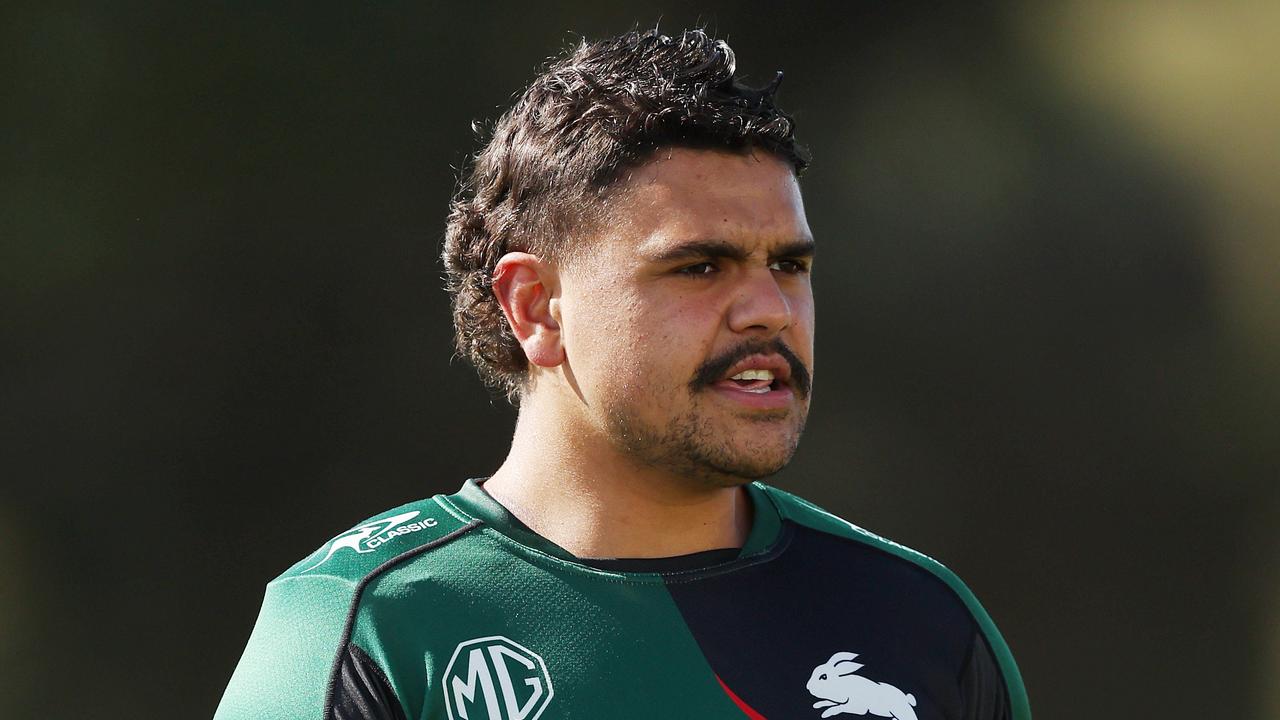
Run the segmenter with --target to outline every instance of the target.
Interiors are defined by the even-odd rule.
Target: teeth
[[[730,379],[737,380],[763,380],[771,382],[775,379],[772,371],[765,369],[752,369],[746,370],[735,375]]]

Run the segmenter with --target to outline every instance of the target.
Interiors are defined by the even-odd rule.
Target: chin
[[[720,447],[716,448],[703,447],[690,458],[697,467],[696,473],[720,486],[735,486],[770,477],[783,469],[793,457],[797,444],[793,442],[781,446],[770,448],[755,447],[750,449]]]
[[[756,414],[746,421],[740,417],[730,419],[712,414],[693,412],[676,417],[663,424],[644,420],[619,408],[608,414],[608,424],[611,438],[620,449],[640,464],[713,487],[737,486],[774,475],[789,463],[797,447],[804,424],[804,416],[788,410],[766,418]]]

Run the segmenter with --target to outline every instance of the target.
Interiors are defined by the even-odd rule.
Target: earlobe
[[[556,269],[533,254],[512,251],[500,259],[494,270],[492,290],[504,313],[508,323],[530,363],[542,367],[555,367],[565,362],[555,297],[558,287]]]

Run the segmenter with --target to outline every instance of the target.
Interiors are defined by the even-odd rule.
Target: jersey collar
[[[487,478],[467,479],[460,491],[446,498],[459,509],[521,544],[546,554],[572,562],[581,562],[574,555],[528,528],[480,486]],[[753,482],[744,486],[753,505],[753,525],[736,559],[743,559],[766,551],[778,538],[782,523],[779,511],[760,483]]]

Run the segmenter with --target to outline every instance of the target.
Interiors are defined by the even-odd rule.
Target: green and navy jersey
[[[746,487],[754,507],[753,526],[743,548],[661,560],[582,561],[528,529],[470,480],[458,493],[415,502],[382,514],[336,537],[269,584],[260,617],[215,716],[216,720],[394,718],[418,720],[551,720],[561,718],[765,718],[776,720],[865,716],[911,720],[1029,720],[1029,704],[1013,657],[987,614],[957,576],[923,555],[869,533],[785,492],[756,482]]]

